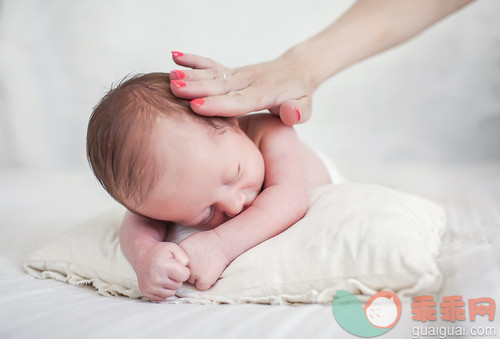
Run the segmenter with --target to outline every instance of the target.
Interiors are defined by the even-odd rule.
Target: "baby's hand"
[[[207,290],[215,283],[230,262],[224,254],[217,234],[212,230],[193,234],[178,244],[187,254],[189,258],[189,262],[188,267],[191,273],[188,282],[194,285],[200,290]]]
[[[176,290],[181,287],[182,283],[187,280],[190,275],[189,269],[186,267],[188,263],[188,257],[184,251],[175,243],[165,242],[156,242],[151,244],[144,256],[142,261],[135,268],[138,279],[139,287],[144,296],[153,301],[161,301],[168,297],[175,295]]]

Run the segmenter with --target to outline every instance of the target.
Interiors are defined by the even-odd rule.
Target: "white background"
[[[297,337],[331,338],[344,336],[345,332],[334,320],[329,306],[264,307],[260,305],[213,306],[151,304],[120,298],[101,298],[92,289],[78,288],[50,280],[35,280],[21,268],[26,255],[69,228],[93,217],[113,206],[113,202],[98,185],[88,168],[85,155],[85,139],[87,122],[92,109],[111,84],[134,72],[169,71],[175,67],[170,56],[171,49],[211,56],[230,67],[270,60],[325,27],[350,6],[353,1],[263,0],[242,1],[100,0],[0,0],[0,276],[0,336],[20,338],[46,337],[61,338],[128,338],[147,333],[149,338],[180,337],[223,337],[231,333],[236,337]],[[324,83],[315,96],[312,121],[297,128],[304,139],[329,154],[349,179],[381,184],[427,197],[443,205],[446,209],[448,221],[438,262],[444,278],[441,296],[463,294],[464,299],[488,296],[499,302],[500,258],[500,27],[500,1],[481,0],[446,19],[406,44],[356,65]],[[411,320],[410,305],[406,304],[400,322],[386,337],[408,338],[416,322]],[[490,326],[485,321],[474,324],[468,321],[465,326]]]
[[[352,1],[260,0],[246,1],[176,1],[154,0],[131,1],[3,0],[0,5],[0,170],[86,169],[85,144],[86,125],[92,108],[111,85],[129,73],[171,70],[175,67],[169,54],[173,50],[196,53],[211,57],[228,66],[240,66],[271,59],[325,27],[350,6]],[[472,4],[405,44],[354,66],[323,84],[315,95],[312,121],[297,128],[304,139],[329,154],[345,172],[352,163],[361,165],[412,161],[457,163],[481,161],[500,157],[500,2],[492,0],[484,0]]]

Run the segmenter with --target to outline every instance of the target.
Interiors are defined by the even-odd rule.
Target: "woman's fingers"
[[[198,80],[212,80],[221,78],[226,79],[229,75],[229,70],[225,67],[211,59],[191,54],[186,54],[179,52],[172,52],[173,59],[176,64],[187,67],[192,68],[191,70],[175,70],[170,73],[171,80],[200,81]]]
[[[204,69],[182,70],[174,70],[170,72],[170,79],[175,80],[196,81],[205,80],[226,79],[231,75],[229,70],[227,70],[224,68]]]
[[[274,97],[262,95],[260,89],[251,86],[242,90],[230,92],[224,95],[210,96],[203,98],[198,98],[191,101],[191,107],[196,113],[209,116],[217,115],[230,117],[243,115],[249,112],[269,109],[271,113],[279,116],[283,123],[289,126],[307,121],[311,117],[312,107],[311,96],[304,95],[296,99],[290,99],[278,105],[272,101]]]
[[[231,70],[214,61],[211,59],[191,54],[184,54],[180,52],[172,52],[173,58],[176,63],[193,69],[175,70],[170,72],[171,86],[174,95],[186,99],[191,99],[210,96],[223,95],[233,91],[237,91],[247,87],[250,81],[245,75],[239,74],[237,69]]]
[[[191,108],[198,114],[210,116],[239,116],[250,112],[268,109],[272,114],[279,115],[283,123],[290,126],[307,121],[311,115],[311,98],[312,92],[307,83],[289,62],[283,58],[270,62],[233,69],[228,69],[211,59],[191,54],[184,54],[177,52],[173,52],[173,59],[179,65],[192,68],[184,70],[175,70],[171,72],[171,91],[178,97],[191,100]]]
[[[200,81],[198,82],[188,82],[183,88],[177,88],[173,83],[172,90],[176,96],[191,99],[191,106],[192,110],[199,114],[210,116],[224,116],[228,117],[244,115],[249,112],[263,110],[269,108],[270,112],[281,117],[280,118],[285,125],[292,126],[298,123],[306,122],[310,118],[312,110],[311,95],[304,95],[296,99],[290,99],[280,104],[274,104],[272,96],[261,95],[261,89],[253,87],[247,87],[241,90],[230,90],[232,86],[229,81]],[[225,93],[220,96],[219,93]]]
[[[173,51],[172,56],[174,62],[179,65],[195,69],[221,68],[225,68],[223,66],[211,59],[192,54],[186,54],[181,52]]]
[[[311,103],[311,96],[304,96],[300,98],[295,100],[289,100],[281,104],[279,108],[279,114],[280,118],[285,125],[289,126],[293,126],[294,124],[301,123],[306,121],[310,118],[312,110]]]
[[[230,92],[239,90],[246,87],[246,82],[244,78],[236,76],[227,76],[222,75],[217,78],[210,78],[206,80],[191,81],[187,80],[179,80],[171,79],[171,91],[178,97],[186,99],[190,99],[228,94]]]
[[[244,115],[249,112],[266,109],[271,104],[266,101],[270,98],[260,95],[259,96],[260,90],[253,87],[247,87],[241,90],[231,91],[226,94],[209,96],[209,95],[191,101],[191,107],[196,113],[209,116],[224,116],[228,117]]]

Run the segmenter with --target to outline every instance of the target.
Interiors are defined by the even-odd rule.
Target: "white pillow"
[[[396,292],[402,297],[438,291],[441,283],[441,274],[434,260],[438,253],[440,238],[445,228],[445,215],[441,206],[420,197],[375,185],[347,183],[325,186],[314,191],[310,197],[310,207],[305,217],[287,230],[244,253],[230,264],[215,285],[209,291],[200,291],[186,283],[169,302],[226,303],[252,302],[257,303],[331,303],[336,290],[342,289],[358,295],[370,295],[379,290],[388,289]],[[28,273],[40,278],[52,278],[74,284],[90,283],[103,295],[124,295],[134,298],[141,297],[135,274],[123,255],[119,244],[118,233],[124,209],[117,209],[96,218],[65,233],[34,252],[26,259],[25,266]]]

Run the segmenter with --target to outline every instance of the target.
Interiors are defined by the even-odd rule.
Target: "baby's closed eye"
[[[228,176],[228,179],[226,179],[224,185],[228,186],[234,183],[240,178],[241,174],[241,165],[239,162],[238,165],[236,169],[231,172],[231,175]]]

